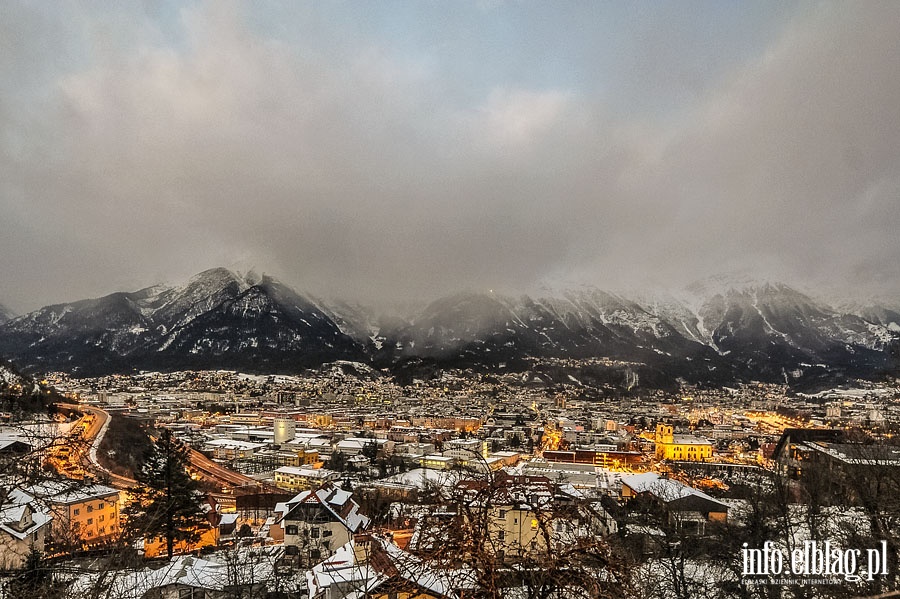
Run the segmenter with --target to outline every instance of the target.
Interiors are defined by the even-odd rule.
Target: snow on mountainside
[[[9,320],[13,318],[15,315],[11,310],[4,306],[5,305],[0,304],[0,324]]]
[[[3,364],[0,364],[0,389],[12,385],[21,384],[23,379],[11,369],[7,366]]]
[[[755,379],[783,380],[814,371],[864,375],[897,370],[895,354],[900,336],[900,302],[869,305],[855,310],[832,306],[782,283],[720,277],[702,281],[675,293],[609,292],[588,285],[515,297],[489,293],[463,293],[441,298],[402,316],[377,312],[356,304],[322,301],[299,293],[271,277],[216,268],[201,272],[182,285],[150,287],[139,291],[47,307],[0,324],[0,352],[27,367],[99,372],[151,368],[234,368],[262,372],[297,371],[303,367],[338,360],[368,363],[381,368],[415,357],[482,367],[518,362],[530,357],[609,358],[646,365],[659,375],[697,380]]]
[[[383,327],[379,331],[396,356],[467,357],[493,363],[526,356],[587,357],[602,356],[651,364],[686,365],[691,372],[731,371],[737,376],[782,380],[816,370],[811,365],[824,364],[835,371],[869,372],[895,368],[889,349],[897,344],[897,331],[878,320],[837,310],[781,283],[718,279],[694,285],[679,293],[612,294],[589,286],[515,298],[491,294],[460,294],[438,300],[392,331]]]
[[[253,368],[287,367],[295,369],[325,360],[363,357],[362,349],[309,301],[270,277],[242,276],[223,268],[214,268],[198,274],[185,284],[175,287],[157,286],[130,293],[116,293],[100,298],[46,307],[0,325],[0,352],[31,368],[59,368],[101,372],[135,368],[180,366],[191,367],[247,366]]]

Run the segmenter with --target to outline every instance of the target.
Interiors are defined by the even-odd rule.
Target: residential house
[[[351,493],[336,486],[331,482],[320,488],[302,492],[289,501],[276,507],[276,522],[270,529],[270,534],[274,540],[282,535],[287,554],[296,557],[302,564],[311,564],[331,555],[337,548],[349,542],[353,535],[368,527],[370,519],[359,512],[359,506],[352,498]]]
[[[621,498],[628,502],[642,498],[650,501],[664,510],[669,525],[689,533],[704,535],[708,523],[727,521],[729,507],[700,490],[652,472],[622,477]]]
[[[34,496],[14,488],[4,495],[0,501],[0,570],[6,571],[21,568],[32,550],[43,552],[52,519],[52,514],[36,502]]]

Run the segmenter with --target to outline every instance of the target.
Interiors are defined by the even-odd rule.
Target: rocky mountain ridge
[[[813,376],[875,377],[897,372],[900,311],[892,304],[833,306],[782,283],[714,280],[696,284],[676,293],[623,295],[588,286],[516,297],[487,293],[462,293],[438,299],[410,315],[388,317],[356,304],[323,301],[300,293],[270,276],[240,275],[221,267],[202,272],[183,285],[154,287],[44,308],[0,323],[0,353],[27,370],[64,370],[84,375],[140,369],[235,368],[257,372],[293,372],[336,360],[353,360],[388,369],[412,360],[482,369],[523,368],[528,361],[545,358],[605,358],[643,365],[644,380],[684,380],[722,384],[735,380],[791,381]]]

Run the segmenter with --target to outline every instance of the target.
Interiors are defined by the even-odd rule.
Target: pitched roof
[[[359,512],[359,506],[352,498],[352,494],[330,483],[315,490],[303,491],[285,504],[286,511],[279,521],[292,520],[299,506],[303,504],[316,503],[321,505],[349,530],[352,532],[356,532],[368,526],[370,522],[369,518]]]
[[[43,511],[34,503],[34,497],[18,489],[12,489],[7,495],[4,507],[0,511],[0,530],[19,540],[23,540],[52,521],[52,514]],[[27,528],[19,530],[18,526],[28,512],[31,517],[31,525]]]
[[[721,506],[724,512],[728,510],[728,506],[699,490],[672,479],[661,477],[659,474],[651,472],[622,477],[622,484],[626,485],[637,493],[647,492],[668,504],[688,498],[699,499]]]

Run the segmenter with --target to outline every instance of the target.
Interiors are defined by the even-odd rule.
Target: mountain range
[[[397,371],[410,365],[524,371],[544,359],[562,365],[566,358],[582,360],[602,358],[631,385],[666,386],[677,380],[718,385],[749,380],[794,382],[857,377],[871,378],[898,373],[900,341],[900,302],[831,305],[782,283],[722,278],[708,279],[675,294],[612,293],[588,286],[514,297],[487,293],[462,293],[438,299],[408,314],[383,314],[363,306],[342,302],[326,302],[299,292],[271,277],[216,268],[198,274],[181,286],[158,286],[48,307],[0,322],[0,354],[27,371],[64,370],[79,376],[145,370],[200,369],[237,369],[255,372],[295,372],[336,360],[351,360]]]

